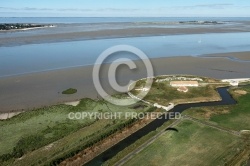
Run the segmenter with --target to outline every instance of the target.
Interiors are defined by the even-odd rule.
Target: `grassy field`
[[[188,87],[188,90],[189,89],[187,93],[177,91],[177,87],[172,87],[170,84],[171,81],[166,81],[158,82],[155,80],[163,80],[169,76],[161,76],[155,78],[151,88],[148,93],[144,100],[148,101],[152,103],[157,103],[162,105],[166,105],[171,102],[177,104],[185,103],[190,102],[212,101],[214,101],[221,100],[219,95],[215,89],[218,86],[224,85],[224,84],[217,80],[202,77],[203,81],[197,81],[200,83],[199,87]],[[135,88],[130,92],[133,94],[137,95],[140,91],[135,89],[139,89],[142,88],[145,83],[145,81],[143,80],[139,80],[136,84]],[[195,76],[185,76],[188,78],[192,78]],[[212,84],[210,85],[206,84],[208,83]]]
[[[177,126],[179,132],[168,132],[163,135],[156,141],[133,158],[125,165],[138,165],[139,162],[142,165],[183,165],[183,163],[190,165],[223,165],[226,161],[232,165],[241,165],[248,160],[250,153],[250,138],[249,134],[242,133],[240,138],[220,131],[215,129],[191,122],[187,120]],[[230,89],[230,92],[234,98],[238,101],[238,105],[228,106],[205,107],[199,108],[192,108],[182,113],[205,121],[209,121],[213,124],[234,130],[250,130],[250,106],[248,102],[250,101],[250,86],[247,87],[239,88],[235,87]],[[137,141],[139,145],[134,144],[122,151],[117,155],[106,163],[105,165],[112,165],[134,150],[137,149],[141,142],[145,142],[144,138]],[[151,135],[145,136],[145,139],[149,139],[153,133],[149,134]]]
[[[94,112],[98,113],[123,111],[124,112],[141,112],[146,111],[149,107],[140,107],[136,109],[132,106],[131,108],[112,105],[103,101],[96,101],[88,99],[83,99],[78,106],[74,107],[75,106],[60,105],[43,108],[23,113],[7,120],[0,121],[1,136],[0,139],[0,165],[37,165],[41,163],[46,163],[48,164],[57,159],[74,153],[79,150],[81,150],[94,142],[99,140],[123,125],[128,120],[122,119],[118,120],[110,119],[97,119],[88,117],[80,120],[70,120],[67,115],[71,112],[75,113],[78,112]],[[20,157],[23,158],[16,159]]]
[[[200,108],[192,108],[188,110],[187,110],[183,113],[194,117],[195,117],[199,119],[205,119],[216,123],[221,126],[232,129],[237,130],[250,130],[250,103],[249,105],[250,99],[250,86],[246,87],[238,88],[235,88],[230,90],[231,93],[238,102],[237,105],[229,106],[204,107]]]
[[[241,139],[237,137],[227,133],[222,132],[216,129],[201,125],[191,121],[185,120],[175,127],[179,130],[179,132],[169,131],[165,133],[159,137],[151,144],[131,159],[125,165],[131,166],[135,165],[136,166],[140,163],[140,165],[165,165],[169,166],[184,165],[182,164],[189,165],[224,165],[224,163],[232,158],[238,151],[241,144]]]

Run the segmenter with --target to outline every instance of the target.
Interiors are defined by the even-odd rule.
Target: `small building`
[[[174,104],[173,103],[169,103],[169,105],[168,106],[164,106],[157,104],[159,103],[154,103],[154,105],[153,106],[157,108],[164,109],[166,111],[168,111],[172,109],[173,107],[174,109]]]
[[[239,82],[237,81],[230,81],[230,85],[234,86],[238,86],[239,84]]]
[[[171,86],[176,87],[198,87],[199,85],[198,81],[171,81],[170,84]]]
[[[182,86],[177,89],[177,90],[181,92],[186,92],[184,93],[188,92],[188,88],[184,86]]]

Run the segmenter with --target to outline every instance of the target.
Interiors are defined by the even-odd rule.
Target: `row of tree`
[[[94,145],[95,144],[103,140],[109,136],[113,134],[118,131],[119,131],[124,128],[127,127],[131,126],[133,123],[137,121],[137,119],[135,118],[131,119],[130,119],[125,122],[118,124],[113,128],[110,130],[106,130],[106,131],[87,142],[85,145],[81,146],[80,146],[76,148],[70,152],[64,155],[63,156],[56,159],[48,164],[49,165],[55,166],[60,164],[63,161],[68,158],[70,158],[74,156],[83,150]]]

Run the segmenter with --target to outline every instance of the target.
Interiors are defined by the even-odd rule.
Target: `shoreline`
[[[93,66],[87,66],[83,67],[79,67],[52,71],[39,73],[36,73],[12,77],[0,78],[0,97],[1,113],[22,111],[23,110],[27,111],[46,106],[59,104],[71,101],[75,101],[84,98],[96,98],[99,96],[93,84],[92,75]],[[250,66],[248,63],[242,63],[229,60],[225,58],[208,58],[184,56],[185,57],[177,57],[159,58],[151,59],[154,70],[154,75],[181,74],[186,74],[210,77],[219,79],[242,78],[250,77]],[[134,61],[137,66],[140,70],[135,71],[131,71],[124,67],[119,68],[117,72],[117,81],[121,84],[127,84],[131,80],[137,80],[146,77],[145,68],[141,61]],[[103,77],[102,83],[105,89],[108,93],[113,94],[114,92],[109,86],[108,77]],[[69,88],[74,88],[78,90],[77,94],[69,95],[62,95],[61,92]],[[109,64],[104,64],[101,73],[102,74],[108,73]]]

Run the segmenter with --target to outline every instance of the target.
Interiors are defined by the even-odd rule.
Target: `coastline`
[[[0,86],[2,87],[0,90],[0,102],[1,108],[0,112],[13,112],[25,110],[63,103],[65,102],[74,101],[84,98],[97,98],[98,95],[93,84],[92,75],[93,66],[85,66],[83,67],[78,67],[74,68],[57,70],[48,72],[36,73],[4,78],[0,78]],[[184,56],[182,57],[177,57],[159,58],[151,59],[152,64],[155,72],[154,75],[179,74],[186,74],[210,77],[220,79],[241,78],[250,77],[250,69],[250,65],[231,60],[224,58],[206,58],[198,57]],[[137,80],[146,76],[144,66],[141,61],[135,61],[137,67],[142,70],[132,71],[129,70],[125,67],[119,69],[117,76],[118,83],[127,84],[131,80]],[[77,93],[69,96],[60,94],[62,91],[69,88],[75,88],[79,91]],[[114,93],[109,86],[108,79],[107,77],[103,77],[102,82],[107,92]],[[104,64],[102,72],[106,74],[110,64]],[[232,53],[237,56],[243,53]]]

